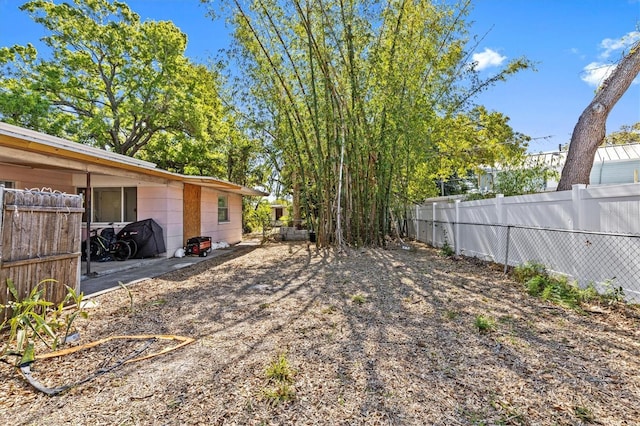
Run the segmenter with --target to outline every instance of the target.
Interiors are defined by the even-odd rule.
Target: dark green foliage
[[[579,288],[575,282],[569,282],[566,276],[551,275],[543,264],[532,262],[528,262],[513,269],[513,278],[524,285],[529,295],[537,297],[571,309],[579,309],[581,303],[596,301],[606,302],[610,304],[624,301],[625,297],[621,287],[615,287],[609,282],[604,282],[604,292],[599,293],[593,284],[590,285],[583,289]]]

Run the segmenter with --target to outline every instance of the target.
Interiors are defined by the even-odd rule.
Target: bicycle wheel
[[[136,256],[138,248],[136,241],[132,239],[127,239],[129,240],[125,240],[129,245],[131,250],[131,254],[130,257],[133,258]]]
[[[126,241],[122,240],[117,240],[113,245],[111,250],[111,254],[115,260],[120,261],[124,261],[128,259],[131,255],[131,249],[129,245]]]
[[[105,253],[102,246],[96,241],[91,239],[90,244],[90,259],[93,260],[99,260],[104,257]]]

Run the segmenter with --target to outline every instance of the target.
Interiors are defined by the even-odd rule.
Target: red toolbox
[[[187,244],[184,249],[186,255],[197,255],[205,258],[212,249],[211,237],[203,236],[198,236],[187,239]]]

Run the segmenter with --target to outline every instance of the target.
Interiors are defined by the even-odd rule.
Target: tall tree
[[[514,137],[505,117],[480,109],[470,110],[472,96],[530,64],[524,60],[516,60],[488,80],[479,80],[466,51],[466,27],[464,21],[470,2],[464,2],[456,8],[435,5],[428,1],[278,0],[231,1],[237,48],[247,77],[251,100],[260,117],[272,120],[270,144],[282,160],[282,175],[302,205],[302,217],[316,230],[319,244],[383,244],[390,218],[406,204],[416,175],[450,175],[475,163],[507,157],[522,150],[524,138]]]
[[[38,58],[32,45],[0,49],[0,65],[4,65],[0,79],[0,119],[40,130],[122,154],[147,158],[178,172],[193,171],[207,174],[216,171],[206,164],[193,164],[193,158],[207,157],[226,136],[225,113],[218,93],[220,84],[217,74],[204,66],[191,63],[185,56],[187,37],[171,22],[142,21],[124,2],[101,0],[76,0],[60,3],[43,0],[32,0],[20,7],[50,32],[43,40],[47,48],[46,56]]]
[[[640,42],[636,42],[610,75],[598,89],[593,99],[581,115],[573,131],[566,160],[558,186],[557,191],[570,190],[573,184],[590,184],[590,173],[597,148],[603,143],[606,133],[606,121],[610,112],[640,72]]]

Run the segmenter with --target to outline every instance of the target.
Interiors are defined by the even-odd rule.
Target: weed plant
[[[442,247],[441,247],[439,252],[441,256],[446,257],[450,257],[454,255],[455,254],[455,250],[453,249],[449,243],[446,230],[444,232],[443,243]]]
[[[290,366],[285,354],[280,354],[276,360],[272,361],[266,369],[266,373],[267,379],[277,382],[283,382],[292,383],[294,378],[295,372]]]
[[[83,294],[77,292],[70,287],[66,286],[67,294],[61,303],[56,304],[46,299],[46,284],[59,284],[54,279],[43,280],[34,287],[27,296],[21,298],[12,280],[8,279],[7,284],[8,289],[14,300],[10,301],[5,305],[0,305],[0,313],[8,309],[11,315],[0,324],[0,330],[8,329],[8,334],[4,336],[0,350],[0,359],[4,359],[7,355],[18,356],[18,365],[32,362],[35,358],[35,342],[40,340],[49,350],[55,350],[67,341],[70,335],[73,322],[79,316],[87,318],[87,312],[81,308]],[[74,305],[72,309],[65,309],[66,305]]]
[[[602,293],[598,292],[593,283],[582,289],[574,282],[569,282],[566,276],[557,276],[549,274],[545,266],[538,263],[528,262],[516,267],[513,272],[514,279],[519,282],[525,285],[527,292],[531,295],[571,309],[580,309],[580,305],[585,302],[598,301],[611,304],[624,301],[625,297],[624,293],[621,287],[614,287],[610,280],[603,284],[606,290]]]
[[[475,319],[474,324],[475,328],[481,333],[488,333],[494,331],[496,327],[495,319],[482,315],[478,315]]]
[[[129,288],[120,281],[119,280],[118,284],[120,287],[126,291],[129,299],[129,313],[133,314],[134,310],[134,299],[133,294]]]
[[[366,301],[366,296],[365,296],[361,294],[355,294],[351,296],[351,301],[356,304],[360,305],[365,303]]]
[[[265,370],[265,374],[271,386],[263,389],[262,394],[269,404],[273,406],[283,402],[293,401],[295,398],[295,390],[293,386],[294,381],[294,377],[296,373],[291,367],[285,354],[280,354],[277,358],[270,363]]]

